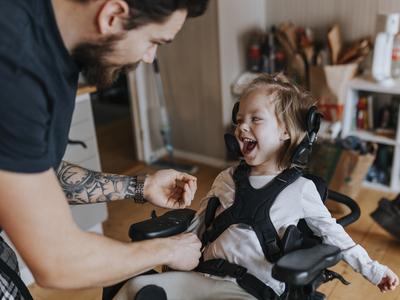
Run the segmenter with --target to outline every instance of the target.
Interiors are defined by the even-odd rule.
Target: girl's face
[[[280,171],[277,165],[277,160],[278,154],[285,140],[290,138],[284,127],[279,124],[275,112],[275,106],[273,102],[274,95],[266,95],[261,91],[254,90],[245,98],[241,100],[237,117],[237,127],[235,131],[235,136],[239,143],[241,151],[247,164],[252,166],[252,174],[276,174]]]

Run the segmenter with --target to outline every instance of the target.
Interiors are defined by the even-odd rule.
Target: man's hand
[[[381,281],[378,285],[378,286],[382,292],[387,292],[385,291],[393,290],[398,286],[399,282],[399,280],[397,276],[394,272],[389,269],[388,269],[384,275]]]
[[[160,239],[167,243],[166,247],[164,249],[168,251],[167,256],[166,264],[171,268],[175,270],[179,270],[186,271],[192,270],[198,265],[201,254],[200,250],[202,245],[200,241],[196,235],[192,233],[185,233],[174,236],[168,238]]]
[[[166,208],[183,208],[189,206],[194,197],[194,195],[197,189],[197,178],[188,174],[169,169],[170,170],[161,170],[147,177],[144,186],[144,198],[151,203],[158,206]]]

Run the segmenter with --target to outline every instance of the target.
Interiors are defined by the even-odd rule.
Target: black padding
[[[239,110],[239,106],[240,102],[239,101],[235,103],[233,108],[232,111],[232,123],[233,125],[237,125],[237,114]]]
[[[325,202],[328,196],[328,189],[325,180],[318,176],[307,173],[302,175],[304,176],[303,177],[313,181],[315,186],[317,190],[320,195],[322,201]]]
[[[149,239],[167,237],[175,235],[184,232],[190,226],[191,222],[195,215],[196,211],[187,208],[185,209],[178,209],[166,212],[164,215],[137,223],[131,224],[129,231],[129,237],[134,241],[140,241]]]
[[[238,159],[236,158],[242,157],[242,155],[239,144],[236,138],[233,134],[227,133],[225,134],[224,135],[224,139],[227,150],[233,158]]]
[[[313,281],[321,272],[321,271],[334,265],[339,262],[342,257],[340,249],[335,246],[320,244],[308,249],[297,250],[282,257],[275,265],[272,270],[272,277],[287,284],[297,286],[306,285]]]
[[[156,285],[148,285],[139,290],[134,299],[135,300],[167,300],[167,295],[164,289]]]

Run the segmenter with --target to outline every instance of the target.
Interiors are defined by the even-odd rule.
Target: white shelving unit
[[[342,138],[352,135],[360,138],[363,140],[383,145],[388,145],[394,147],[393,156],[393,161],[390,176],[390,184],[386,185],[364,181],[364,186],[370,188],[386,192],[400,192],[400,113],[397,121],[396,136],[395,138],[390,138],[374,134],[375,133],[365,130],[356,129],[354,120],[356,113],[356,109],[360,92],[391,95],[400,95],[400,82],[390,87],[379,84],[368,78],[357,77],[353,79],[348,83],[347,90],[347,95],[344,110]],[[372,101],[380,101],[375,99]]]

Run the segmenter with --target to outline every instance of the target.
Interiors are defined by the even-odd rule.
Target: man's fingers
[[[186,173],[181,172],[179,173],[178,173],[176,178],[178,179],[176,180],[182,181],[186,181],[184,182],[192,180],[197,181],[197,178],[196,177]]]
[[[185,190],[183,194],[184,203],[187,207],[188,206],[190,205],[193,198],[193,196],[192,192],[188,183],[186,183],[185,186]]]

